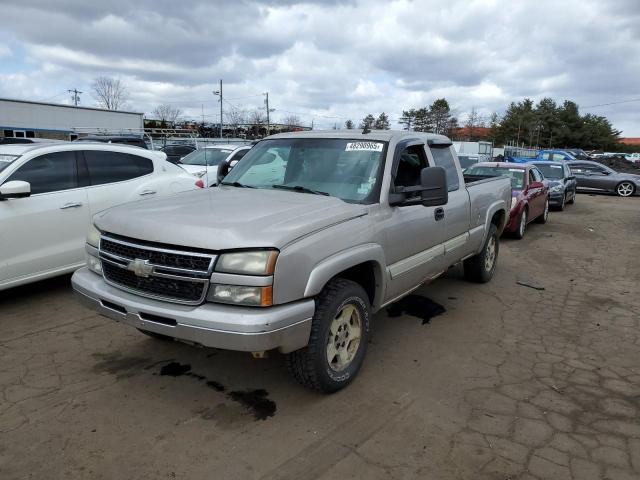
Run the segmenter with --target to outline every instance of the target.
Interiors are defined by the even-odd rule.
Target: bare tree
[[[227,124],[234,130],[234,136],[237,136],[237,131],[239,126],[246,123],[246,112],[235,107],[233,107],[225,112],[225,116]]]
[[[152,113],[156,119],[161,121],[164,125],[165,124],[175,125],[179,118],[182,114],[182,111],[178,108],[174,107],[169,104],[161,104],[154,109]]]
[[[301,122],[299,117],[295,115],[287,115],[289,116],[285,116],[282,120],[282,123],[288,127],[296,127],[300,126]]]
[[[116,110],[123,107],[129,95],[126,87],[120,79],[103,76],[95,78],[91,86],[92,95],[97,101],[98,105],[109,110]]]
[[[475,107],[472,108],[468,115],[465,125],[467,131],[468,139],[471,140],[475,137],[476,131],[481,121],[481,117]]]
[[[254,110],[249,113],[248,119],[248,123],[251,125],[254,130],[254,135],[257,136],[259,135],[261,126],[266,123],[266,117],[265,113],[261,110]]]

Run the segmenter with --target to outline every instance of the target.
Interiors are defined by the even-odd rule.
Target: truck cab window
[[[433,156],[435,165],[445,168],[448,187],[448,191],[454,191],[459,189],[459,177],[452,151],[452,147],[447,145],[434,145],[430,147],[430,149]]]
[[[416,145],[405,148],[400,154],[397,168],[393,184],[394,191],[400,191],[406,187],[416,186],[420,184],[420,177],[422,169],[428,166],[427,160],[423,145]],[[415,192],[413,195],[417,195]]]

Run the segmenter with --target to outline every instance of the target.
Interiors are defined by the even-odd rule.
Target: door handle
[[[145,190],[141,192],[140,191],[139,195],[142,196],[154,194],[156,193],[156,191],[150,190]]]
[[[60,209],[65,209],[82,207],[80,206],[84,205],[80,202],[77,202],[75,203],[68,203],[61,206]]]
[[[443,208],[437,208],[434,212],[434,216],[436,221],[438,221],[444,218],[445,217],[445,213]]]

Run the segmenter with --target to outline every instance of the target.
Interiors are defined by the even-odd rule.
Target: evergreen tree
[[[382,112],[375,121],[374,126],[375,129],[382,130],[389,130],[390,128],[390,123],[388,117],[385,112]]]
[[[403,127],[404,130],[411,130],[415,127],[416,111],[413,107],[409,110],[403,110],[402,115],[399,122]]]
[[[359,128],[361,129],[365,129],[367,127],[372,128],[375,122],[375,118],[372,114],[368,114],[362,121],[360,124]]]
[[[354,122],[352,120],[348,119],[345,123],[345,128],[348,129],[354,129],[355,127]]]

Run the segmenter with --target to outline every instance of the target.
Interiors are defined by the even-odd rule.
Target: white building
[[[143,128],[143,113],[120,111],[78,106],[11,99],[0,98],[0,136],[9,137],[44,138],[69,140],[77,137],[77,132],[84,132],[101,130],[110,131],[133,131],[140,132]]]

